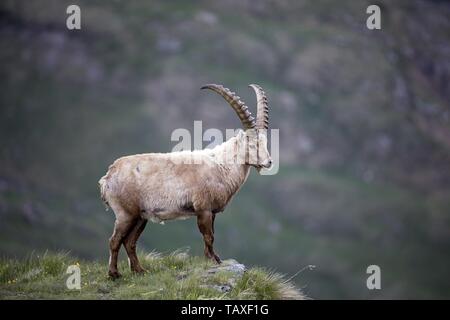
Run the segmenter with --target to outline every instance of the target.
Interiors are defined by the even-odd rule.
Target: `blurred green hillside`
[[[247,265],[258,264],[291,276],[308,264],[317,267],[294,278],[308,297],[318,298],[450,298],[450,75],[450,5],[443,1],[407,0],[375,2],[382,8],[382,30],[370,31],[366,27],[368,1],[232,0],[224,1],[7,1],[0,3],[0,255],[19,258],[33,251],[68,250],[82,259],[107,259],[107,241],[112,231],[114,215],[104,210],[96,183],[116,158],[133,153],[170,151],[176,143],[169,140],[174,128],[193,128],[193,120],[203,120],[203,129],[241,127],[238,118],[220,97],[198,90],[204,83],[221,83],[233,89],[254,109],[255,97],[246,85],[257,82],[268,92],[271,127],[280,129],[280,172],[274,176],[258,176],[256,170],[216,224],[216,248],[223,258],[233,258]],[[188,245],[194,254],[202,255],[202,241],[194,220],[147,226],[140,242],[141,249],[167,251]],[[82,30],[66,30],[66,7],[74,2],[81,7]],[[366,268],[375,263],[382,269],[382,291],[368,291]]]

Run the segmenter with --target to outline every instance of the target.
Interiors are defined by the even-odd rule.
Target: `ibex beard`
[[[109,240],[110,254],[108,275],[114,279],[120,277],[117,266],[118,254],[122,243],[127,253],[131,270],[137,273],[145,272],[139,262],[136,252],[136,243],[144,229],[148,220],[161,223],[165,221],[192,217],[196,217],[199,230],[203,236],[205,256],[217,263],[222,262],[213,249],[214,237],[214,224],[216,215],[224,210],[227,205],[246,180],[252,166],[258,170],[271,167],[272,161],[267,147],[268,105],[266,94],[258,85],[250,85],[257,95],[257,115],[255,120],[247,107],[235,93],[220,85],[210,84],[201,88],[212,90],[221,95],[235,111],[242,123],[244,131],[240,130],[235,136],[212,149],[166,153],[152,153],[132,155],[117,159],[109,168],[107,173],[99,181],[102,200],[114,211],[116,217],[113,234]]]

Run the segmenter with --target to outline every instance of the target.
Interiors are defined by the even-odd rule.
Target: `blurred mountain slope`
[[[105,212],[98,195],[97,181],[114,159],[126,154],[169,150],[176,144],[169,139],[174,128],[193,128],[193,120],[203,120],[203,130],[213,127],[221,129],[239,127],[239,120],[218,96],[198,90],[205,83],[222,83],[236,91],[252,107],[256,99],[246,85],[257,82],[269,93],[271,128],[280,128],[280,173],[274,176],[259,176],[254,172],[226,212],[217,221],[217,249],[223,256],[235,257],[244,263],[266,265],[291,274],[311,263],[317,270],[300,274],[307,295],[316,298],[450,298],[450,284],[446,273],[450,266],[450,127],[450,5],[441,1],[377,1],[382,9],[382,31],[368,31],[365,26],[367,1],[222,1],[213,3],[205,1],[115,1],[108,4],[98,1],[78,1],[82,11],[82,31],[68,31],[65,26],[67,1],[3,1],[0,5],[0,105],[0,253],[19,257],[33,250],[56,249],[71,250],[85,258],[107,257],[107,240],[113,227],[113,213]],[[200,236],[194,220],[147,227],[141,242],[146,248],[169,251],[188,244],[197,255],[202,253]],[[372,293],[365,288],[367,265],[379,264],[383,271],[383,291]]]

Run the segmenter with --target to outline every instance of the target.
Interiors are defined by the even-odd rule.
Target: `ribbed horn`
[[[269,123],[269,110],[267,97],[265,93],[262,88],[258,85],[254,84],[248,85],[255,91],[257,98],[257,110],[256,121],[255,125],[256,129],[268,129]]]
[[[240,97],[236,96],[236,94],[229,89],[224,87],[221,85],[212,84],[208,84],[201,87],[201,89],[209,89],[221,95],[230,105],[235,111],[241,121],[244,128],[247,129],[251,129],[255,128],[255,119],[251,115],[251,113],[245,103],[240,100]]]

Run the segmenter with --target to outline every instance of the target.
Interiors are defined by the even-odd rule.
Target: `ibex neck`
[[[223,178],[224,185],[226,184],[231,197],[241,186],[246,180],[250,171],[250,166],[245,163],[245,154],[242,149],[244,143],[236,137],[232,137],[232,138],[211,150]]]

